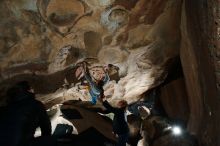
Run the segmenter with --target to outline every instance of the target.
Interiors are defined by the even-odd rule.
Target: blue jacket
[[[89,84],[90,88],[89,92],[92,98],[92,104],[96,104],[97,100],[102,92],[104,92],[103,87],[96,84],[92,79],[90,75],[86,73],[85,76],[85,78]],[[106,73],[106,75],[103,81],[103,85],[105,85],[110,79],[108,75]]]

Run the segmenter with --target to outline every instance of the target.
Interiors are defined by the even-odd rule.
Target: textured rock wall
[[[53,93],[58,89],[63,87],[65,83],[72,85],[67,88],[73,87],[77,82],[73,74],[75,69],[75,64],[82,60],[88,60],[93,66],[98,65],[104,66],[108,64],[112,64],[120,69],[118,71],[119,78],[118,82],[112,80],[105,89],[111,98],[125,98],[129,103],[137,101],[144,92],[160,84],[166,77],[170,60],[179,55],[180,33],[181,0],[107,0],[103,1],[99,0],[71,0],[67,1],[59,0],[39,0],[35,1],[19,0],[2,0],[0,4],[2,8],[0,26],[1,32],[0,41],[1,45],[0,52],[0,67],[1,71],[0,84],[0,89],[2,94],[8,86],[16,81],[25,79],[32,83],[38,94],[44,94]]]
[[[197,0],[193,1],[185,0],[183,5],[182,14],[182,18],[181,27],[182,37],[180,53],[187,89],[187,91],[189,98],[190,114],[188,126],[189,130],[198,137],[201,145],[208,145],[206,146],[216,145],[216,146],[220,144],[218,138],[220,131],[218,124],[219,118],[218,114],[220,109],[219,106],[219,92],[216,85],[218,81],[215,73],[218,69],[213,66],[218,62],[217,58],[218,46],[214,46],[214,39],[216,42],[217,36],[217,31],[216,23],[213,16],[216,16],[218,7],[217,1],[201,1]]]
[[[213,1],[208,3],[210,8],[209,9],[209,13],[212,14],[212,18],[211,16],[212,21],[208,23],[210,24],[208,25],[210,26],[209,31],[212,32],[208,40],[209,40],[209,46],[208,46],[210,50],[215,67],[216,75],[217,84],[216,85],[219,91],[220,89],[220,56],[220,47],[219,49],[220,41],[220,8],[219,9],[220,4],[219,1]]]
[[[165,110],[165,111],[170,118],[176,120],[181,120],[187,123],[189,117],[189,113],[188,96],[186,90],[185,83],[183,77],[182,79],[180,78],[169,83],[161,88],[161,95],[160,99]]]
[[[0,78],[0,84],[1,104],[3,99],[2,96],[7,87],[19,80],[29,80],[39,94],[39,98],[45,102],[57,99],[58,102],[68,99],[78,99],[89,100],[88,94],[78,91],[76,87],[77,79],[74,77],[75,65],[78,61],[87,60],[93,66],[97,65],[104,66],[108,64],[112,64],[119,69],[117,73],[117,81],[111,80],[105,87],[105,93],[113,99],[118,98],[125,98],[130,103],[137,101],[144,92],[161,84],[167,76],[168,68],[174,58],[180,55],[182,65],[183,69],[190,110],[188,128],[191,132],[201,138],[200,141],[201,145],[214,146],[220,144],[218,137],[220,130],[217,124],[220,119],[218,115],[220,110],[219,105],[219,85],[220,81],[219,72],[219,36],[220,32],[219,23],[219,2],[216,0],[211,1],[205,0],[102,0],[20,0],[0,0],[0,69],[1,73]],[[168,114],[171,116],[178,115],[170,110],[175,107],[167,108]],[[163,98],[165,106],[172,103]],[[169,94],[174,95],[170,90]]]

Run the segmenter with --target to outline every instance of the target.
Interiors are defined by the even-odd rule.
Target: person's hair
[[[28,91],[32,88],[31,87],[28,81],[21,81],[17,83],[16,86],[18,86],[24,90],[22,91]]]
[[[9,88],[8,89],[6,93],[7,97],[6,102],[9,104],[19,99],[19,98],[23,93],[24,92],[22,88],[16,85],[13,86]]]
[[[128,104],[126,100],[121,100],[118,102],[118,106],[121,108],[124,108],[128,106]]]
[[[108,67],[113,67],[113,65],[112,64],[108,64]]]
[[[9,98],[14,98],[19,94],[22,92],[22,88],[20,88],[20,87],[15,85],[15,86],[10,87],[7,91],[6,94]]]
[[[27,96],[23,96],[26,95],[28,93],[31,88],[31,87],[28,82],[29,81],[21,81],[17,83],[9,88],[8,89],[6,93],[7,97],[7,101],[5,101],[9,104],[23,99]]]

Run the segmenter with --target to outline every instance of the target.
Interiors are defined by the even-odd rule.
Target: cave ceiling
[[[66,99],[77,99],[88,100],[88,95],[78,90],[76,86],[78,81],[74,73],[76,69],[76,64],[81,61],[87,61],[91,70],[94,66],[106,66],[108,63],[113,65],[110,71],[110,82],[104,87],[106,96],[112,99],[122,98],[126,99],[129,103],[137,101],[144,92],[162,83],[168,74],[167,69],[172,60],[179,55],[180,37],[180,32],[181,0],[2,0],[0,3],[0,61],[0,68],[1,72],[0,81],[0,88],[2,92],[9,86],[17,81],[24,80],[28,80],[34,87],[39,99],[46,100],[62,97]]]

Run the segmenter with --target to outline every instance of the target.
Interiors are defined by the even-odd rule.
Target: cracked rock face
[[[144,92],[160,84],[166,77],[170,60],[179,55],[180,35],[179,24],[180,26],[181,0],[76,0],[71,0],[67,1],[59,0],[19,0],[19,4],[17,0],[4,0],[0,2],[1,12],[0,28],[1,32],[0,37],[0,68],[1,72],[0,81],[0,89],[4,92],[8,86],[17,81],[24,79],[30,81],[38,94],[41,100],[48,101],[44,98],[60,97],[64,95],[71,98],[78,99],[88,95],[80,91],[75,90],[78,81],[74,74],[76,70],[76,63],[84,60],[90,63],[89,70],[98,65],[104,67],[111,63],[115,69],[110,70],[110,82],[105,85],[105,93],[111,99],[124,98],[130,103],[137,101]],[[89,96],[82,99],[89,99]]]

